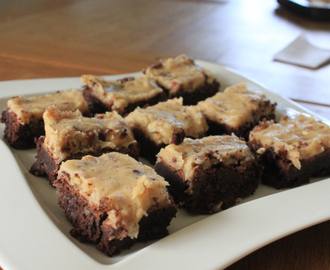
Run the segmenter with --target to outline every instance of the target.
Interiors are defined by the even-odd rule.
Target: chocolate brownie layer
[[[273,148],[269,148],[262,156],[261,162],[264,166],[262,182],[267,185],[269,185],[279,189],[296,187],[309,182],[311,176],[330,176],[330,151],[329,149],[316,156],[311,157],[301,161],[301,169],[298,170],[286,157],[287,155],[286,151],[280,152],[276,154],[275,153]]]
[[[16,114],[12,112],[11,113],[8,108],[2,112],[1,122],[5,124],[4,137],[13,148],[18,149],[28,149],[36,147],[34,140],[35,137],[38,137],[45,134],[44,127],[44,123],[42,117],[37,121],[32,121],[28,124],[21,125],[19,121]]]
[[[189,183],[183,181],[177,171],[162,162],[155,164],[155,170],[167,180],[170,184],[168,189],[170,194],[173,196],[175,202],[181,204],[192,214],[212,214],[228,208],[235,205],[240,202],[241,198],[244,198],[254,193],[260,182],[260,167],[256,164],[252,164],[243,173],[233,168],[223,168],[219,165],[204,171],[196,170],[195,178]],[[194,191],[191,195],[187,194],[187,190],[189,189],[189,185],[194,185]]]
[[[195,64],[194,60],[185,55],[181,55],[174,58],[162,59],[158,63],[146,68],[144,72],[147,76],[155,80],[159,86],[163,88],[170,98],[179,97],[183,97],[183,105],[195,105],[199,101],[214,95],[219,90],[220,84],[214,77],[211,72]]]

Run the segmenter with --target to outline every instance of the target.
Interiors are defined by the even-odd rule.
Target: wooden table
[[[298,16],[289,12],[278,5],[275,0],[202,0],[183,0],[179,1],[161,0],[102,0],[86,1],[60,0],[56,1],[46,0],[1,0],[0,7],[0,80],[16,80],[20,79],[79,76],[83,74],[105,75],[139,71],[161,57],[174,56],[184,53],[194,58],[211,61],[233,68],[244,74],[257,80],[273,91],[293,99],[317,113],[330,119],[329,65],[316,70],[309,69],[273,61],[273,55],[302,33],[306,33],[309,40],[321,47],[330,48],[330,23],[313,21]],[[330,269],[330,222],[328,221],[286,237],[254,252],[228,268],[232,270],[237,269]]]

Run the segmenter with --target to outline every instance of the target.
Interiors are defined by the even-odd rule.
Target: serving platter
[[[31,269],[35,270],[54,269],[92,269],[96,270],[107,269],[160,269],[222,269],[261,247],[280,238],[305,228],[330,219],[330,198],[327,193],[330,188],[330,179],[324,178],[312,179],[311,183],[300,187],[288,190],[278,190],[262,185],[257,190],[255,194],[245,199],[238,205],[213,215],[190,215],[183,209],[179,209],[177,216],[169,227],[170,235],[158,241],[137,244],[117,256],[110,258],[101,253],[91,244],[83,244],[70,236],[69,232],[72,226],[66,219],[63,211],[57,204],[56,192],[44,178],[35,177],[28,172],[35,159],[36,150],[15,150],[9,147],[4,140],[0,140],[0,164],[1,172],[0,181],[1,185],[0,192],[0,266],[7,270]],[[284,97],[278,95],[259,83],[228,68],[209,62],[197,61],[198,64],[210,70],[221,83],[221,92],[225,87],[238,83],[247,83],[250,89],[262,92],[273,102],[277,103],[277,120],[283,115],[293,115],[299,113],[314,115],[310,111]],[[31,96],[74,88],[81,88],[80,78],[59,78],[55,79],[25,80],[0,82],[0,109],[4,109],[9,98],[19,95]],[[103,76],[107,79],[117,79],[129,76],[138,76],[142,73],[133,73],[113,76]],[[0,135],[3,139],[4,124],[0,125]],[[329,121],[315,114],[315,117],[329,124]]]

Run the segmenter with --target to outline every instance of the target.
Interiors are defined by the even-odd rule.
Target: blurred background
[[[330,112],[325,108],[318,109],[313,104],[329,105],[323,100],[330,100],[328,85],[329,66],[314,70],[273,61],[274,55],[301,34],[305,33],[308,39],[317,46],[330,49],[330,22],[314,20],[290,11],[273,0],[181,0],[176,1],[166,0],[113,0],[109,1],[101,0],[90,1],[86,0],[1,0],[0,5],[0,80],[14,80],[19,79],[79,76],[86,73],[98,75],[115,74],[139,71],[161,57],[174,56],[184,53],[194,58],[215,62],[235,69],[259,81],[272,90],[296,100],[305,102],[306,106],[321,114]],[[323,95],[322,103],[318,95]]]

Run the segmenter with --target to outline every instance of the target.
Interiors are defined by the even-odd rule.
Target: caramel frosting
[[[71,111],[79,110],[83,113],[88,112],[88,106],[81,93],[76,89],[72,89],[69,91],[57,92],[54,94],[49,94],[42,96],[26,98],[22,96],[15,97],[7,101],[7,106],[10,112],[16,113],[19,123],[22,124],[28,124],[32,121],[37,121],[42,118],[43,114],[48,106],[53,105],[57,105],[58,109],[62,111],[66,110]]]
[[[92,207],[99,210],[105,209],[107,213],[107,217],[103,223],[111,226],[115,229],[120,228],[126,228],[128,237],[137,238],[139,231],[139,222],[143,216],[148,216],[148,210],[154,206],[165,206],[171,203],[166,187],[169,184],[151,168],[135,160],[127,155],[114,152],[105,154],[100,157],[86,156],[79,160],[70,160],[62,163],[58,175],[59,178],[64,178],[69,184],[78,189],[80,193],[89,203]]]
[[[193,180],[195,173],[197,169],[204,171],[212,167],[212,165],[221,163],[225,166],[230,166],[232,165],[242,167],[254,160],[254,156],[245,142],[234,135],[225,135],[221,136],[210,136],[194,140],[187,137],[184,142],[178,145],[171,144],[161,149],[157,156],[157,163],[162,162],[174,169],[175,171],[179,171],[185,181],[189,181]],[[187,193],[191,192],[191,186]]]
[[[196,138],[204,136],[204,135],[208,129],[208,126],[204,117],[198,109],[197,106],[182,106],[183,102],[183,98],[175,98],[143,109],[141,108],[137,108],[126,117],[127,122],[131,127],[132,129],[136,129],[142,132],[149,139],[159,145],[162,144],[170,144],[174,133],[180,129],[184,129],[186,136]]]
[[[158,87],[155,81],[145,76],[133,78],[126,78],[122,80],[113,81],[111,80],[105,80],[99,77],[94,76],[90,75],[84,75],[81,77],[82,83],[86,84],[93,91],[93,95],[101,101],[106,104],[112,107],[112,110],[115,110],[122,115],[126,107],[130,104],[145,100],[151,99],[159,94],[164,91],[159,87]]]
[[[194,60],[190,58],[185,55],[179,55],[178,57],[162,60],[157,64],[147,68],[145,73],[148,77],[152,78],[162,87],[169,90],[170,94],[175,94],[179,89],[183,89],[188,92],[193,92],[197,88],[207,83],[213,83],[214,77],[211,72],[195,64]]]
[[[321,153],[326,149],[329,149],[330,145],[330,130],[329,126],[319,121],[317,121],[312,117],[308,117],[301,114],[292,118],[284,116],[279,123],[274,123],[274,121],[265,121],[258,126],[254,128],[250,135],[249,141],[257,144],[260,147],[258,153],[262,154],[266,149],[273,148],[276,153],[284,152],[289,160],[290,160],[297,169],[301,169],[301,165],[300,161],[312,157]]]
[[[87,153],[92,151],[96,152],[106,148],[117,150],[128,148],[131,144],[136,143],[134,137],[125,120],[116,112],[108,112],[105,114],[96,115],[92,118],[83,117],[80,111],[70,112],[72,111],[61,111],[55,106],[49,106],[46,110],[43,116],[45,124],[45,136],[44,145],[52,155],[52,157],[57,164],[61,162],[69,156],[79,153]]]
[[[208,98],[204,101],[199,102],[198,106],[207,119],[220,124],[224,124],[236,128],[247,123],[253,123],[259,120],[262,115],[268,115],[274,113],[275,105],[270,103],[263,94],[249,91],[246,84],[236,84],[225,89],[224,92],[219,92],[212,97]]]

